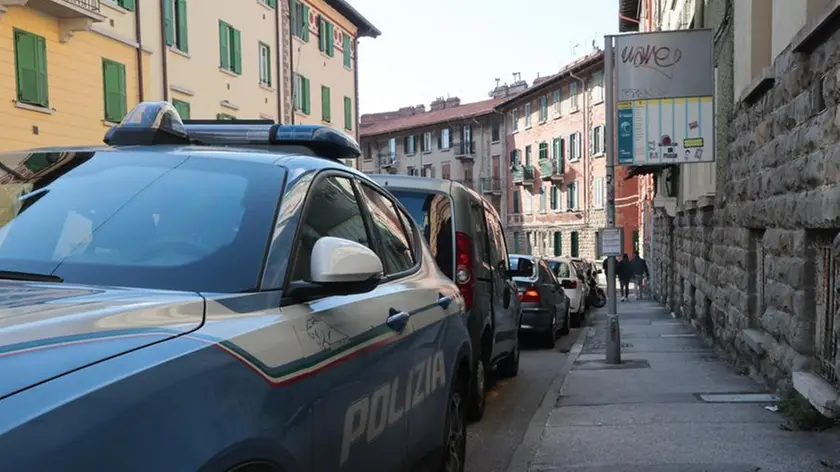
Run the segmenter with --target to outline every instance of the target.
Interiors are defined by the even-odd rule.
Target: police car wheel
[[[466,426],[467,420],[465,400],[466,387],[465,382],[456,380],[453,386],[453,390],[450,394],[447,407],[447,411],[443,460],[441,472],[463,472],[465,467],[466,447]]]
[[[469,399],[467,407],[467,418],[471,421],[480,421],[485,411],[486,403],[485,393],[487,380],[487,361],[483,352],[477,361],[474,370],[474,377],[472,383],[472,394]]]

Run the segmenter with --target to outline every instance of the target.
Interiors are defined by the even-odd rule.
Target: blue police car
[[[0,469],[5,472],[104,471],[136,472],[462,471],[465,453],[465,396],[472,362],[463,301],[456,285],[439,272],[426,243],[404,208],[375,182],[339,161],[360,156],[358,145],[343,133],[324,127],[247,122],[182,121],[170,104],[148,101],[141,104],[105,136],[107,146],[34,150],[0,155]]]

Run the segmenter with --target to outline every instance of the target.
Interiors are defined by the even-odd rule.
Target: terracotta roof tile
[[[505,98],[499,98],[464,104],[456,107],[422,113],[415,115],[382,120],[366,125],[360,126],[359,131],[360,137],[374,136],[423,127],[445,122],[469,118],[491,113],[496,105],[502,102]]]

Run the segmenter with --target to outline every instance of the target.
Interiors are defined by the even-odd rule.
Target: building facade
[[[0,125],[5,129],[2,150],[100,143],[112,121],[121,119],[125,112],[148,95],[150,51],[140,46],[134,0],[103,1],[97,0],[0,0],[0,63],[5,64],[6,74],[0,77],[0,95],[7,97],[0,109]]]
[[[832,20],[840,11],[840,3],[828,0],[789,2],[782,0],[701,0],[678,3],[689,12],[680,27],[709,27],[715,31],[716,121],[718,141],[713,186],[683,168],[660,172],[657,179],[651,257],[656,297],[676,314],[689,320],[733,358],[783,392],[797,391],[825,416],[840,417],[840,388],[838,344],[840,337],[840,312],[835,298],[840,257],[840,217],[837,209],[840,192],[840,132],[837,125],[840,60],[840,33]],[[661,12],[670,7],[662,2],[622,2],[623,28],[664,29]]]
[[[510,250],[516,253],[525,252],[540,255],[558,255],[598,259],[597,234],[606,224],[605,102],[603,72],[603,52],[598,51],[570,64],[556,74],[536,81],[530,88],[500,103],[497,107],[507,118],[505,171],[508,175],[506,190],[506,227]],[[635,178],[626,179],[622,168],[616,168],[616,225],[625,229],[625,251],[630,252],[637,233],[637,210],[638,190]]]
[[[507,172],[504,168],[504,117],[493,108],[504,99],[498,98],[463,105],[457,97],[447,99],[439,98],[432,102],[427,112],[424,105],[401,108],[397,111],[362,115],[360,127],[360,141],[363,153],[360,170],[370,173],[387,173],[426,176],[454,180],[482,193],[501,213]]]

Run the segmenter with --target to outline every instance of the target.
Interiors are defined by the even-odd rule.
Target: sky
[[[565,64],[592,51],[593,40],[603,49],[603,35],[618,32],[618,0],[347,0],[383,33],[379,38],[360,38],[358,47],[359,81],[359,110],[364,114],[398,109],[403,106],[427,105],[438,96],[459,97],[463,103],[484,100],[495,86],[496,77],[502,84],[512,82],[515,71],[530,84],[535,77],[554,74]]]

